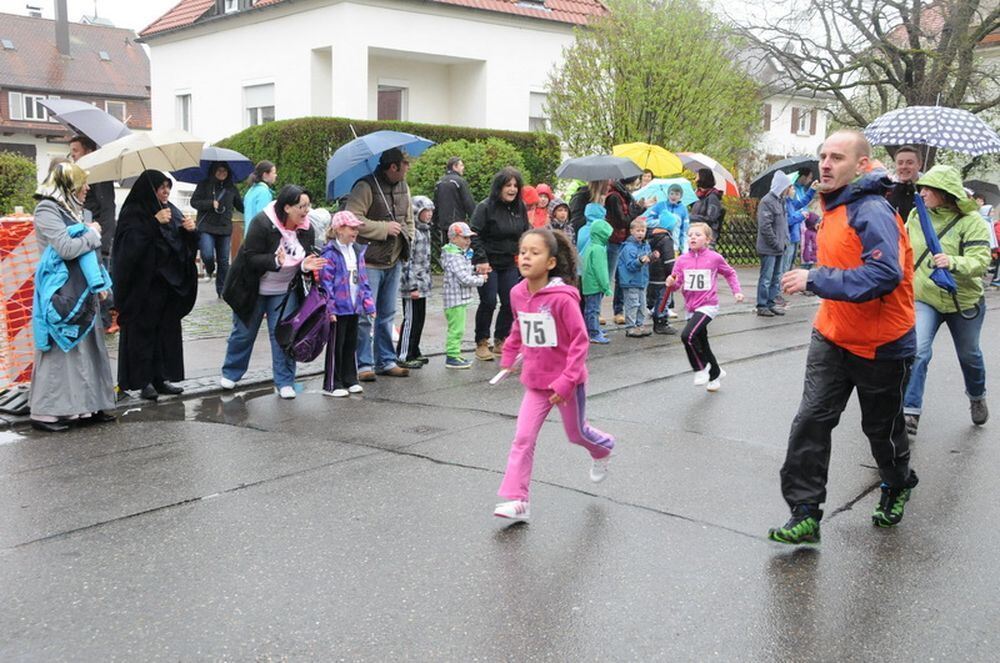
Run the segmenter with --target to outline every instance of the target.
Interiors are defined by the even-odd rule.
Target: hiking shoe
[[[676,335],[677,333],[676,329],[672,327],[666,319],[665,319],[654,322],[653,328],[653,332],[657,334],[666,335]]]
[[[369,369],[370,370],[363,370],[359,372],[358,377],[359,381],[364,382],[372,382],[376,381],[376,375],[374,371]]]
[[[498,359],[502,357],[504,341],[504,339],[494,339],[494,343],[492,349],[492,353],[494,357]]]
[[[911,485],[907,487],[893,488],[884,483],[881,484],[881,498],[872,515],[873,525],[880,527],[892,527],[898,524],[902,519],[906,502],[910,499],[912,488],[917,485],[917,475],[911,471]]]
[[[622,314],[615,314],[613,318],[615,324],[620,325],[624,325],[626,322],[625,316]]]
[[[918,426],[920,415],[918,414],[904,414],[904,418],[906,431],[909,436],[916,436],[917,434]]]
[[[763,308],[756,308],[756,315],[760,317],[774,317],[775,313],[773,309]]]
[[[469,369],[473,363],[461,357],[446,357],[446,368],[451,369]]]
[[[611,458],[611,453],[601,459],[593,459],[589,473],[590,479],[593,483],[598,483],[604,480],[607,476],[609,463]]]
[[[412,360],[400,361],[396,363],[400,367],[407,369],[421,369],[425,363],[416,358]]]
[[[493,361],[494,357],[489,345],[488,340],[484,339],[476,343],[475,358],[481,361]]]
[[[720,370],[719,376],[715,379],[709,381],[706,385],[706,390],[710,392],[714,392],[718,391],[721,387],[721,379],[726,376],[726,372],[724,370]]]
[[[630,328],[625,332],[625,336],[631,338],[640,338],[644,336],[644,335],[639,328]]]
[[[607,320],[602,316],[599,316],[599,321],[598,319],[599,325],[605,325],[607,324]]]
[[[409,369],[401,367],[397,365],[393,365],[392,367],[381,370],[376,373],[378,375],[393,377],[409,377]]]
[[[347,389],[350,394],[358,394],[363,393],[364,389],[360,384],[352,384]]]
[[[776,306],[769,309],[772,314],[776,316],[783,316],[786,314],[784,310]]]
[[[979,399],[977,400],[970,400],[970,404],[971,418],[973,423],[978,426],[984,425],[987,421],[989,417],[988,408],[984,399]]]
[[[652,331],[648,328],[644,326],[638,327],[639,331],[639,336],[642,337],[647,337],[651,335],[652,335]]]
[[[590,336],[590,343],[597,344],[608,344],[611,342],[603,332],[602,332],[596,335]]]
[[[810,507],[806,505],[796,505],[792,510],[792,514],[789,520],[782,527],[769,529],[768,540],[791,545],[806,544],[820,544],[820,521],[822,517],[822,511],[817,508]]]
[[[527,521],[530,517],[530,507],[527,501],[516,500],[497,504],[494,512],[494,516],[517,521]]]
[[[709,381],[709,374],[711,367],[711,363],[707,363],[702,370],[695,372],[694,376],[694,380],[693,384],[696,386],[702,386],[706,385]]]

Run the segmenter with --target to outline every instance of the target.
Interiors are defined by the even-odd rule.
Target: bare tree
[[[781,0],[747,13],[747,18],[733,19],[738,32],[784,69],[796,92],[830,93],[838,103],[829,109],[835,122],[847,126],[864,127],[881,114],[898,107],[916,105],[942,105],[980,113],[1000,106],[1000,68],[980,58],[978,50],[986,37],[1000,29],[1000,2],[996,0],[940,0],[933,2],[913,0]]]

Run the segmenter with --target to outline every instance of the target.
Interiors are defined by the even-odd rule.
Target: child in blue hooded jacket
[[[639,216],[630,223],[630,235],[623,245],[619,254],[617,269],[617,279],[622,289],[626,322],[626,337],[639,337],[647,336],[652,333],[643,327],[644,318],[643,309],[645,302],[645,292],[649,282],[649,264],[653,257],[649,244],[646,240],[646,220]]]

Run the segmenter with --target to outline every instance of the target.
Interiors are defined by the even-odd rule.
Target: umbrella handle
[[[982,310],[982,302],[977,302],[974,306],[972,315],[967,315],[961,308],[958,301],[957,292],[952,293],[953,301],[961,317],[967,320],[973,320],[979,316]]]

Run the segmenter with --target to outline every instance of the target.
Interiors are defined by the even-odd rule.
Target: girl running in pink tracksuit
[[[524,279],[511,290],[510,299],[514,323],[503,349],[501,366],[514,371],[519,369],[525,392],[518,416],[516,433],[508,458],[507,468],[498,494],[509,501],[497,504],[494,516],[516,520],[527,520],[529,516],[529,491],[534,451],[539,431],[553,405],[558,406],[569,441],[585,448],[592,458],[590,481],[600,482],[607,476],[609,458],[615,443],[614,438],[590,426],[585,417],[586,361],[590,342],[580,307],[580,296],[575,284],[577,270],[575,249],[566,235],[542,227],[524,232],[519,243],[519,270]],[[517,367],[518,354],[523,359]]]
[[[689,251],[676,259],[671,276],[666,281],[667,289],[662,302],[667,301],[671,292],[679,288],[684,295],[687,323],[681,336],[691,367],[695,371],[694,384],[698,386],[705,385],[709,392],[719,391],[725,372],[720,367],[709,345],[707,327],[719,311],[717,276],[721,273],[728,283],[737,302],[742,302],[744,298],[736,272],[720,254],[708,248],[713,234],[710,227],[703,223],[692,223],[688,229]]]

